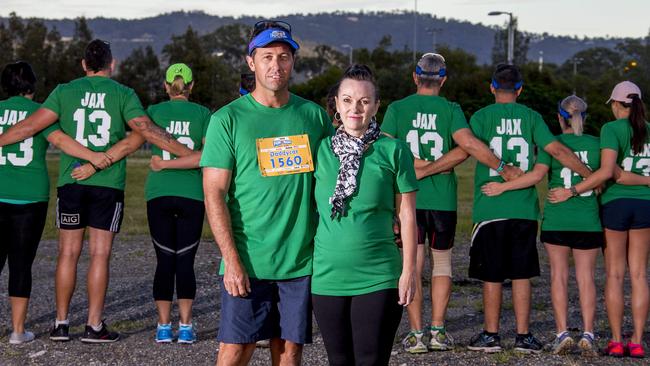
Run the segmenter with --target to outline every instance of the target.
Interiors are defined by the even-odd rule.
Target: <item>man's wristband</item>
[[[504,168],[506,164],[503,160],[500,160],[499,165],[495,170],[498,174],[499,173],[503,172]]]
[[[575,197],[579,195],[575,186],[572,186],[569,188],[571,193],[572,197]]]

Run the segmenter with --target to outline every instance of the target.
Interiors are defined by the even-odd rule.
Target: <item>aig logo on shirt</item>
[[[75,225],[79,224],[80,220],[80,215],[78,214],[71,214],[61,213],[60,216],[60,223],[64,225]]]

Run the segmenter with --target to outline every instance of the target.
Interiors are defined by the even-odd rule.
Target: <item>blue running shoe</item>
[[[155,339],[156,343],[171,343],[173,339],[172,329],[171,327],[171,323],[167,324],[158,324]]]
[[[192,325],[190,324],[188,325],[181,325],[179,326],[178,337],[178,343],[181,344],[192,344],[196,341],[197,337]]]

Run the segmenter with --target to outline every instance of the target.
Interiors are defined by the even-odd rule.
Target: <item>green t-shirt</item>
[[[201,105],[184,100],[177,99],[150,106],[146,111],[155,124],[161,127],[174,136],[178,142],[195,151],[201,150],[211,114],[209,110]],[[150,170],[145,186],[145,197],[147,201],[161,196],[175,196],[203,201],[202,177],[201,170],[197,169],[167,169],[156,172]],[[153,145],[152,154],[160,157],[164,160],[176,159],[174,155]]]
[[[551,203],[545,200],[542,227],[543,231],[578,231],[595,232],[602,231],[599,214],[599,202],[593,191],[588,191],[577,197],[573,197],[562,203]],[[557,139],[572,150],[581,161],[593,171],[597,170],[600,165],[600,146],[598,138],[588,135],[577,136],[573,134],[561,134]],[[583,180],[580,175],[565,167],[557,160],[541,149],[538,154],[537,163],[549,166],[548,181],[549,189],[558,187],[569,188]]]
[[[470,125],[475,135],[490,147],[495,154],[506,162],[520,167],[525,173],[533,169],[535,145],[541,150],[555,139],[539,113],[523,105],[515,103],[496,103],[478,110],[470,119]],[[481,193],[481,186],[489,182],[504,182],[497,172],[482,164],[477,161],[475,176],[473,219],[475,223],[497,219],[522,219],[537,220],[539,216],[539,206],[537,194],[535,187],[505,192],[499,196],[489,197]]]
[[[232,178],[227,199],[227,203],[230,214],[233,237],[242,263],[251,277],[261,279],[289,279],[309,275],[312,271],[312,246],[316,223],[315,209],[312,201],[313,172],[270,176],[262,176],[257,155],[257,139],[308,135],[311,154],[313,158],[321,140],[332,133],[331,120],[323,109],[314,103],[292,94],[287,104],[279,108],[271,108],[260,104],[249,94],[235,100],[213,114],[208,129],[200,165],[204,167],[211,167],[232,170]],[[223,261],[219,272],[223,274]]]
[[[381,128],[386,133],[407,143],[415,157],[424,160],[433,161],[438,159],[444,154],[450,151],[455,145],[452,135],[460,129],[469,127],[462,111],[459,105],[448,101],[444,98],[439,96],[428,96],[415,94],[392,103],[388,107]],[[453,211],[457,210],[457,182],[456,175],[452,172],[448,174],[438,174],[425,177],[418,181],[418,191],[416,205],[418,209]]]
[[[32,201],[48,201],[49,195],[49,180],[45,158],[48,146],[47,136],[58,128],[54,124],[34,136],[19,142],[5,146],[0,148],[0,199]],[[0,134],[27,117],[39,108],[39,104],[21,96],[16,96],[0,101]]]
[[[610,149],[617,152],[617,163],[623,170],[637,174],[646,176],[650,176],[650,142],[650,134],[647,142],[642,152],[636,155],[633,153],[631,143],[632,133],[632,129],[627,119],[620,119],[604,124],[601,129],[600,144],[601,149]],[[616,199],[625,198],[630,198],[650,200],[650,187],[646,186],[630,185],[624,185],[610,182],[603,194],[601,199],[603,204]],[[650,125],[646,123],[650,130]]]
[[[316,171],[314,175],[316,180],[315,197],[319,215],[319,223],[314,242],[314,257],[312,281],[312,293],[320,295],[343,296],[360,295],[384,289],[397,287],[402,267],[399,250],[394,241],[392,226],[392,220],[395,213],[395,194],[416,191],[418,186],[415,174],[412,156],[404,143],[382,135],[369,148],[364,154],[357,177],[358,189],[347,202],[347,215],[332,220],[330,198],[333,194],[339,170],[340,163],[331,146],[331,138],[324,140],[318,151]]]
[[[105,152],[113,145],[125,137],[126,122],[132,119],[146,115],[138,98],[133,90],[109,78],[100,76],[78,78],[66,84],[58,85],[41,106],[50,110],[58,115],[61,130],[92,151]],[[58,183],[59,187],[66,184],[75,183],[86,185],[107,187],[123,190],[125,186],[126,160],[124,159],[82,181],[76,181],[70,175],[76,164],[85,162],[61,152]]]

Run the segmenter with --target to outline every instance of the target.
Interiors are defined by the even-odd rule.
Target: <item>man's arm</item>
[[[167,151],[177,156],[185,156],[191,154],[192,150],[178,142],[172,135],[162,128],[156,125],[146,116],[141,116],[132,119],[127,122],[133,131],[143,136],[146,140],[162,149]]]
[[[106,151],[106,153],[113,162],[116,162],[137,150],[144,142],[145,140],[143,136],[137,133],[132,132],[128,136],[123,139],[119,141]]]
[[[166,169],[194,169],[199,167],[201,156],[201,151],[194,151],[192,154],[174,159],[170,160],[164,160],[159,156],[156,155],[151,157],[150,166],[153,171],[158,171]]]
[[[593,172],[583,163],[580,160],[573,152],[559,141],[553,141],[545,146],[544,150],[554,158],[558,160],[562,165],[574,172],[585,178],[589,177]],[[611,178],[611,172],[609,176]]]
[[[414,163],[416,178],[419,179],[444,172],[449,171],[459,164],[466,160],[469,155],[465,151],[458,147],[448,152],[438,159],[434,161],[429,161],[415,158]]]
[[[18,142],[33,136],[40,131],[51,125],[57,121],[58,115],[52,111],[46,108],[40,108],[28,117],[1,134],[0,135],[0,146],[3,146]]]
[[[452,136],[457,145],[484,165],[496,171],[501,165],[503,169],[497,173],[506,181],[512,180],[524,174],[524,173],[520,168],[510,165],[502,165],[501,159],[494,154],[491,149],[475,136],[469,128],[463,128],[456,131]]]
[[[540,182],[548,172],[549,166],[537,163],[532,170],[515,179],[505,182],[492,182],[484,184],[481,188],[482,193],[488,196],[497,196],[507,191],[516,190],[530,187]]]
[[[203,185],[207,218],[212,231],[223,258],[224,264],[224,273],[223,280],[226,291],[232,296],[246,297],[251,291],[249,278],[244,267],[243,267],[233,238],[232,231],[230,214],[227,207],[225,199],[229,189],[232,174],[231,170],[205,167],[203,170]]]
[[[69,136],[59,130],[51,132],[47,137],[48,141],[68,155],[90,162],[93,167],[103,169],[111,165],[112,161],[108,155],[101,152],[95,152],[85,147]]]

